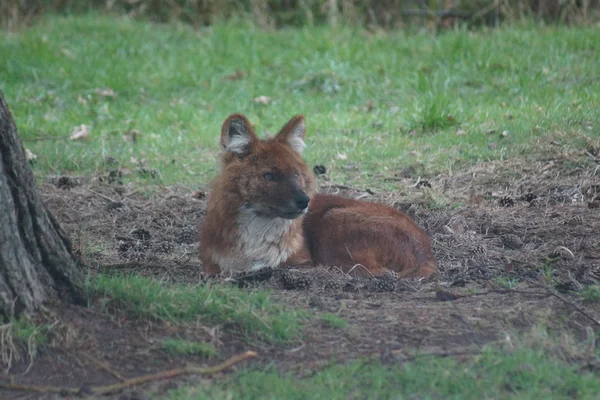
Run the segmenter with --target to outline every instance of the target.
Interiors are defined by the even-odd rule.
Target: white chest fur
[[[222,270],[228,271],[256,270],[268,267],[275,268],[292,255],[300,241],[288,242],[284,243],[284,237],[290,230],[294,220],[279,218],[270,218],[262,216],[248,210],[242,210],[238,216],[239,238],[234,253],[223,259],[219,263]]]

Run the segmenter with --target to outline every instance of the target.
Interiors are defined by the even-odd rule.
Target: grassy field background
[[[140,167],[157,170],[146,176],[164,183],[205,184],[215,173],[220,125],[230,112],[245,112],[260,132],[274,132],[295,114],[305,114],[308,126],[306,156],[310,163],[327,165],[333,180],[378,183],[376,178],[408,165],[421,165],[425,174],[454,167],[458,163],[526,155],[548,135],[562,134],[566,146],[584,143],[580,135],[598,135],[600,85],[598,64],[600,44],[597,28],[542,27],[531,25],[473,32],[457,30],[434,37],[425,33],[373,33],[353,28],[302,28],[268,32],[239,20],[199,30],[183,26],[165,26],[93,15],[49,18],[31,28],[0,36],[0,67],[0,84],[15,116],[25,146],[38,156],[35,170],[40,174],[96,174],[115,167],[105,164],[109,156],[131,172]],[[67,138],[81,124],[88,126],[89,138],[76,142]],[[253,99],[267,96],[265,103]]]

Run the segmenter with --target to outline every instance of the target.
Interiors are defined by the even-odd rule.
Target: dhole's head
[[[276,136],[268,139],[260,140],[246,117],[240,114],[233,114],[226,119],[222,127],[221,135],[222,157],[222,169],[219,181],[226,186],[227,196],[235,196],[242,209],[262,216],[275,218],[294,219],[307,212],[310,196],[314,193],[314,177],[302,157],[306,127],[304,117],[299,115],[287,122]]]

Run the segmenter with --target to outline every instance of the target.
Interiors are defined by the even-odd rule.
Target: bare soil
[[[245,350],[256,350],[259,356],[245,365],[258,365],[275,362],[281,370],[305,375],[332,362],[371,356],[386,363],[403,362],[421,355],[468,357],[490,343],[511,346],[523,335],[540,324],[582,342],[600,328],[600,305],[583,300],[576,292],[600,282],[600,160],[588,154],[574,158],[573,154],[536,162],[484,162],[468,170],[421,180],[408,169],[386,177],[398,187],[392,193],[374,189],[365,191],[330,183],[325,175],[319,176],[322,191],[388,204],[408,212],[431,235],[440,272],[430,280],[357,279],[330,268],[322,267],[273,273],[260,282],[245,282],[249,291],[255,287],[270,288],[275,299],[297,307],[336,314],[349,323],[347,328],[334,328],[317,317],[305,327],[301,341],[282,347],[245,342],[221,326],[176,326],[103,310],[101,298],[86,308],[62,306],[52,310],[46,320],[57,321],[49,342],[39,348],[33,359],[24,355],[2,371],[0,382],[77,387],[117,383],[109,368],[127,378],[182,366],[186,364],[211,365]],[[205,284],[197,252],[196,224],[203,219],[207,194],[202,188],[162,187],[145,194],[140,187],[120,184],[116,172],[97,178],[52,177],[39,184],[46,204],[71,236],[75,247],[91,267],[92,271],[126,270],[170,282]],[[160,346],[160,339],[173,336],[213,343],[220,352],[214,359],[169,356]],[[181,384],[200,381],[208,377],[189,376],[155,382],[112,395],[121,399],[146,398],[150,392],[162,393]],[[62,398],[59,394],[36,394],[0,390],[0,398]]]

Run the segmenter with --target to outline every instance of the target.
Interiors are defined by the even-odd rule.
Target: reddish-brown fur
[[[301,156],[305,131],[305,122],[302,116],[293,117],[274,138],[259,141],[249,121],[242,115],[233,113],[223,124],[221,138],[223,151],[220,174],[213,183],[206,217],[200,229],[200,254],[206,272],[213,274],[223,271],[239,271],[280,266],[306,264],[337,266],[346,272],[379,275],[392,270],[403,276],[426,277],[437,271],[428,236],[406,214],[381,204],[354,200],[338,196],[315,194],[314,177]]]

